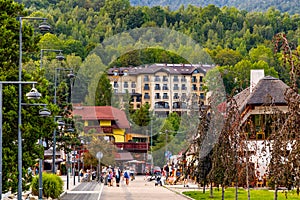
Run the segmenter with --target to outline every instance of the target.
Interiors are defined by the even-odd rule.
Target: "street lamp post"
[[[52,165],[52,173],[55,174],[56,174],[56,169],[55,165],[56,161],[55,163],[56,157],[56,132],[57,134],[56,126],[53,132],[53,150]],[[57,122],[59,126],[63,126],[66,124],[62,121],[59,121]],[[56,120],[59,118],[62,118],[62,116],[54,116],[54,121],[56,124]]]
[[[59,75],[57,75],[60,70],[69,71],[73,72],[73,69],[56,68],[55,71],[54,89],[54,100],[53,102],[56,106],[57,100],[57,91],[56,93],[57,87],[57,76]],[[53,168],[52,173],[54,174],[56,173],[55,166],[56,149],[56,129],[54,129],[53,134],[53,158],[52,162]],[[71,74],[70,73],[69,78],[73,78],[74,76],[75,75]],[[60,56],[60,60],[63,60],[64,58],[61,54]],[[58,125],[65,125],[61,123],[61,124]],[[55,120],[56,120],[55,116],[54,119]]]
[[[18,117],[18,200],[22,200],[22,140],[21,127],[22,123],[21,114],[22,104],[21,106],[22,100],[22,88],[20,84],[19,86],[19,98]],[[19,65],[19,82],[23,81],[22,80],[22,21],[25,20],[41,20],[45,21],[47,20],[46,18],[34,17],[19,17]],[[46,31],[50,30],[50,26],[46,24],[41,24],[38,28],[42,31]]]
[[[43,199],[43,189],[42,178],[43,160],[41,157],[39,160],[39,192],[38,199],[41,200]],[[43,110],[41,110],[39,114],[41,115],[39,116],[45,117],[49,116],[51,113],[51,112],[45,109]],[[43,146],[42,140],[40,137],[39,141],[39,145],[42,146]],[[44,155],[44,150],[43,153]]]
[[[42,69],[43,65],[43,56],[45,51],[52,52],[59,52],[59,53],[56,57],[57,60],[60,61],[64,60],[65,59],[63,55],[62,54],[62,50],[52,49],[41,49],[40,52],[41,56],[40,54],[40,69]]]
[[[57,60],[60,61],[64,60],[65,58],[62,54],[62,50],[52,49],[41,49],[40,56],[40,69],[44,68],[43,67],[43,58],[44,52],[48,51],[51,52],[59,52],[59,53],[56,57]],[[55,174],[56,174],[55,164],[56,154],[56,127],[53,132],[53,150],[52,167],[52,173]],[[55,87],[54,102],[53,102],[56,106],[56,70],[55,72]],[[61,116],[55,116],[54,119],[55,124],[56,122],[56,118],[61,118]],[[65,125],[63,124],[58,124],[61,125]]]
[[[2,116],[3,116],[2,110],[3,98],[3,93],[2,95],[3,89],[3,84],[18,84],[20,89],[22,84],[34,84],[38,82],[32,81],[23,81],[25,82],[19,81],[0,81],[0,199],[2,199],[2,178],[3,172],[2,174],[3,168],[2,169],[3,163],[3,154],[2,150],[3,148],[3,142],[2,140],[3,136],[3,132],[2,128],[3,120]],[[38,93],[34,87],[33,88],[29,94],[28,92],[26,96],[29,98],[38,98],[40,97],[40,93]],[[21,107],[22,103],[20,103],[19,107]],[[22,171],[22,165],[21,167],[21,173]],[[21,174],[21,179],[22,177],[22,172]],[[19,99],[21,98],[20,96]]]

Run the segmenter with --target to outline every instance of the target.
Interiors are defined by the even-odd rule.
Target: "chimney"
[[[251,70],[250,73],[250,93],[252,93],[253,89],[262,78],[264,78],[264,70],[262,69],[258,69],[260,70]]]

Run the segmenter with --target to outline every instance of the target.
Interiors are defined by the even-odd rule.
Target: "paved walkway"
[[[77,177],[76,175],[74,180],[74,176],[69,176],[69,180],[67,180],[67,176],[65,175],[59,177],[63,178],[62,179],[64,183],[63,191],[64,191],[61,196],[62,196],[68,191],[70,191],[74,189],[78,186],[80,185],[80,181],[78,181],[78,175]],[[74,181],[75,179],[75,183]]]
[[[75,186],[74,183],[74,177],[71,176],[69,180],[69,189],[67,189],[67,176],[61,176],[64,182],[64,192],[61,196],[61,199],[68,199],[68,200],[81,198],[80,199],[89,197],[91,200],[100,198],[104,200],[108,199],[112,200],[116,199],[117,200],[128,199],[128,198],[133,200],[138,199],[161,199],[159,200],[169,199],[192,199],[182,194],[183,191],[199,190],[198,186],[191,182],[188,183],[189,187],[185,187],[181,184],[173,185],[163,185],[163,187],[155,186],[154,181],[149,182],[144,180],[144,176],[137,176],[135,181],[131,181],[128,187],[121,180],[121,187],[116,187],[114,182],[114,187],[109,187],[106,185],[100,184],[93,181],[89,183],[85,182],[79,184],[77,175],[75,178]],[[94,184],[100,187],[95,187],[90,184]]]

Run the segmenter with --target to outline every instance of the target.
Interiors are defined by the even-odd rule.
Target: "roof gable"
[[[83,121],[84,120],[115,120],[116,122],[117,127],[122,128],[130,128],[130,126],[124,111],[122,111],[118,109],[111,106],[74,106],[73,109],[73,115],[81,116]]]

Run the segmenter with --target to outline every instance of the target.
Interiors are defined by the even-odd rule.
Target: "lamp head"
[[[41,32],[47,32],[51,29],[50,25],[46,23],[46,20],[45,20],[40,24],[39,29]]]
[[[44,108],[39,111],[39,115],[42,117],[47,117],[51,115],[51,111],[46,108]]]
[[[56,57],[56,58],[58,61],[62,61],[66,58],[62,55],[61,50],[60,52]]]
[[[64,126],[65,124],[65,122],[61,120],[59,120],[57,122],[59,127],[60,126]]]
[[[38,99],[42,96],[41,93],[40,94],[34,86],[33,87],[30,92],[26,94],[26,97],[29,99]]]
[[[71,72],[67,74],[68,78],[71,79],[75,77],[75,74],[72,72]]]

